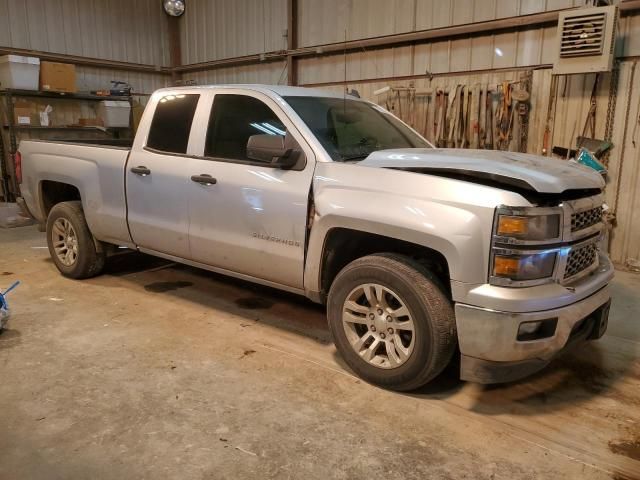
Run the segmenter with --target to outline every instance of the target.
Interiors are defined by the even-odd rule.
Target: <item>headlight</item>
[[[562,243],[563,233],[563,207],[516,207],[500,206],[496,210],[494,219],[491,262],[489,266],[489,283],[496,285],[518,287],[538,285],[553,281],[559,249],[554,247]]]
[[[495,253],[493,259],[493,267],[492,272],[494,277],[505,278],[515,281],[525,281],[542,279],[552,277],[556,259],[556,252],[540,252],[542,253],[524,254],[517,255],[511,254],[505,254]]]
[[[560,214],[538,215],[527,216],[523,215],[507,215],[499,214],[496,229],[496,235],[502,237],[513,237],[521,240],[538,241],[542,241],[547,240],[552,241],[558,238],[560,233]]]

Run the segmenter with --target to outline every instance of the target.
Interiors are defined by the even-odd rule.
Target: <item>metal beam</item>
[[[297,47],[297,23],[298,0],[287,0],[287,51],[290,52],[294,51]],[[287,54],[287,80],[288,85],[297,85],[297,64],[295,56],[291,54]]]
[[[103,59],[56,53],[10,47],[6,47],[0,46],[0,55],[13,54],[13,55],[30,56],[38,57],[42,60],[47,61],[66,63],[77,65],[99,68],[111,69],[135,72],[152,73],[167,75],[171,75],[171,68],[164,66],[159,66]]]
[[[172,82],[175,85],[181,78],[181,74],[174,68],[182,65],[181,44],[180,27],[179,18],[168,15],[164,15],[167,19],[167,26],[169,45],[170,63]]]

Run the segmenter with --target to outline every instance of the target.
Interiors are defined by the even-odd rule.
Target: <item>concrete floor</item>
[[[329,341],[322,308],[297,297],[137,254],[125,254],[111,260],[106,275],[79,283],[60,276],[48,256],[44,235],[31,227],[0,231],[0,288],[18,279],[24,283],[8,297],[13,310],[8,330],[0,336],[0,479],[144,478],[298,478],[473,479],[640,478],[640,276],[619,272],[613,285],[614,301],[608,334],[602,340],[585,345],[532,378],[512,385],[486,387],[460,382],[452,370],[421,391],[409,395],[376,389],[352,376]]]

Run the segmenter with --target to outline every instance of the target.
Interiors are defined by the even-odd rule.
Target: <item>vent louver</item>
[[[575,9],[560,12],[558,22],[556,59],[553,70],[553,74],[565,74],[610,71],[612,67],[615,47],[617,19],[618,12],[616,5],[612,6]]]
[[[606,16],[606,12],[602,12],[595,15],[578,15],[564,19],[562,27],[562,35],[560,51],[560,57],[571,57],[589,55],[600,55],[603,50]]]

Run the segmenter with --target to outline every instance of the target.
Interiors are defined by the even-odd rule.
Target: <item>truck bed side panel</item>
[[[96,238],[106,242],[131,246],[132,242],[128,230],[126,218],[126,203],[124,187],[124,172],[129,150],[116,147],[102,147],[64,143],[36,141],[25,141],[20,144],[23,167],[23,180],[21,191],[29,209],[38,220],[45,221],[46,217],[42,195],[42,181],[55,181],[75,186],[80,192],[85,216],[90,229]]]

